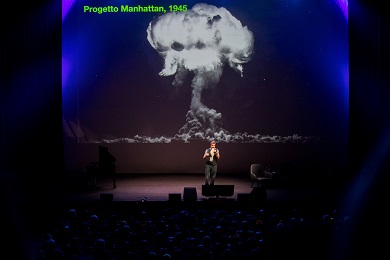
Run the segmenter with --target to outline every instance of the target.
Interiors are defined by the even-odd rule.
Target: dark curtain
[[[385,141],[389,129],[390,121],[390,109],[389,105],[390,95],[389,90],[390,68],[389,13],[388,8],[385,8],[385,1],[377,1],[349,0],[349,7],[350,74],[350,143],[351,147],[350,151],[353,164],[358,169],[364,166],[364,163],[371,159],[370,154],[377,145]]]
[[[13,259],[32,259],[33,251],[30,241],[35,228],[46,221],[48,216],[48,209],[52,208],[53,203],[59,203],[60,197],[62,168],[62,134],[61,105],[61,1],[49,1],[8,2],[3,11],[3,19],[0,32],[0,61],[1,67],[0,90],[0,126],[0,166],[1,226],[3,241],[1,248],[2,253]]]
[[[370,258],[379,258],[384,254],[388,254],[384,240],[380,234],[388,229],[388,221],[382,221],[382,216],[386,214],[386,188],[385,176],[390,173],[389,161],[390,137],[390,109],[389,105],[390,95],[389,90],[390,80],[390,44],[389,9],[386,1],[349,0],[350,78],[350,136],[349,145],[350,171],[352,178],[350,195],[355,197],[357,201],[350,210],[357,221],[352,225],[351,230],[345,237],[345,246],[349,243],[348,253],[342,259],[355,259],[364,255]]]

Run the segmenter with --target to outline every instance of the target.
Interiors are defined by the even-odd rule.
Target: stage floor
[[[252,188],[252,181],[249,176],[230,174],[218,174],[214,185],[226,185],[233,186],[234,191],[233,195],[224,197],[206,196],[202,193],[202,187],[204,183],[204,174],[116,174],[115,181],[111,178],[106,177],[93,179],[92,178],[76,179],[71,180],[63,196],[66,201],[97,201],[101,200],[124,201],[168,201],[176,195],[176,200],[179,193],[181,200],[185,200],[185,188],[196,190],[196,201],[203,201],[212,199],[237,200],[245,200],[252,194],[260,190],[255,188],[256,184],[255,182]],[[338,204],[343,202],[344,198],[342,188],[337,184],[328,180],[315,180],[305,182],[289,180],[273,180],[265,187],[266,195],[265,200],[270,203],[286,202],[309,203],[331,203]]]

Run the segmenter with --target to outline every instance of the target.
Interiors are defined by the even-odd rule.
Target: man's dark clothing
[[[218,160],[217,156],[214,155],[213,157],[211,156],[206,157],[205,176],[205,185],[214,185],[215,177],[216,179],[217,169],[217,164]],[[211,148],[209,148],[204,152],[210,154]]]

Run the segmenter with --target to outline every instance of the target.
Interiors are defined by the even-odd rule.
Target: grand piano
[[[116,187],[115,170],[115,165],[116,159],[108,150],[108,148],[103,146],[99,146],[99,155],[98,170],[100,175],[103,176],[111,176],[113,181],[113,189],[117,188]]]

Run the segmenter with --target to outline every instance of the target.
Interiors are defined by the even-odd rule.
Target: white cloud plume
[[[152,47],[164,58],[164,67],[158,75],[167,76],[175,75],[173,85],[180,86],[190,70],[194,75],[192,82],[192,96],[190,108],[187,114],[186,123],[179,131],[181,135],[185,134],[191,136],[214,136],[226,131],[217,124],[223,115],[201,103],[201,95],[203,90],[217,85],[223,73],[223,67],[227,64],[243,76],[243,64],[249,62],[253,53],[254,38],[252,32],[230,13],[227,9],[201,3],[186,12],[168,13],[158,17],[151,21],[147,29],[147,38]]]

